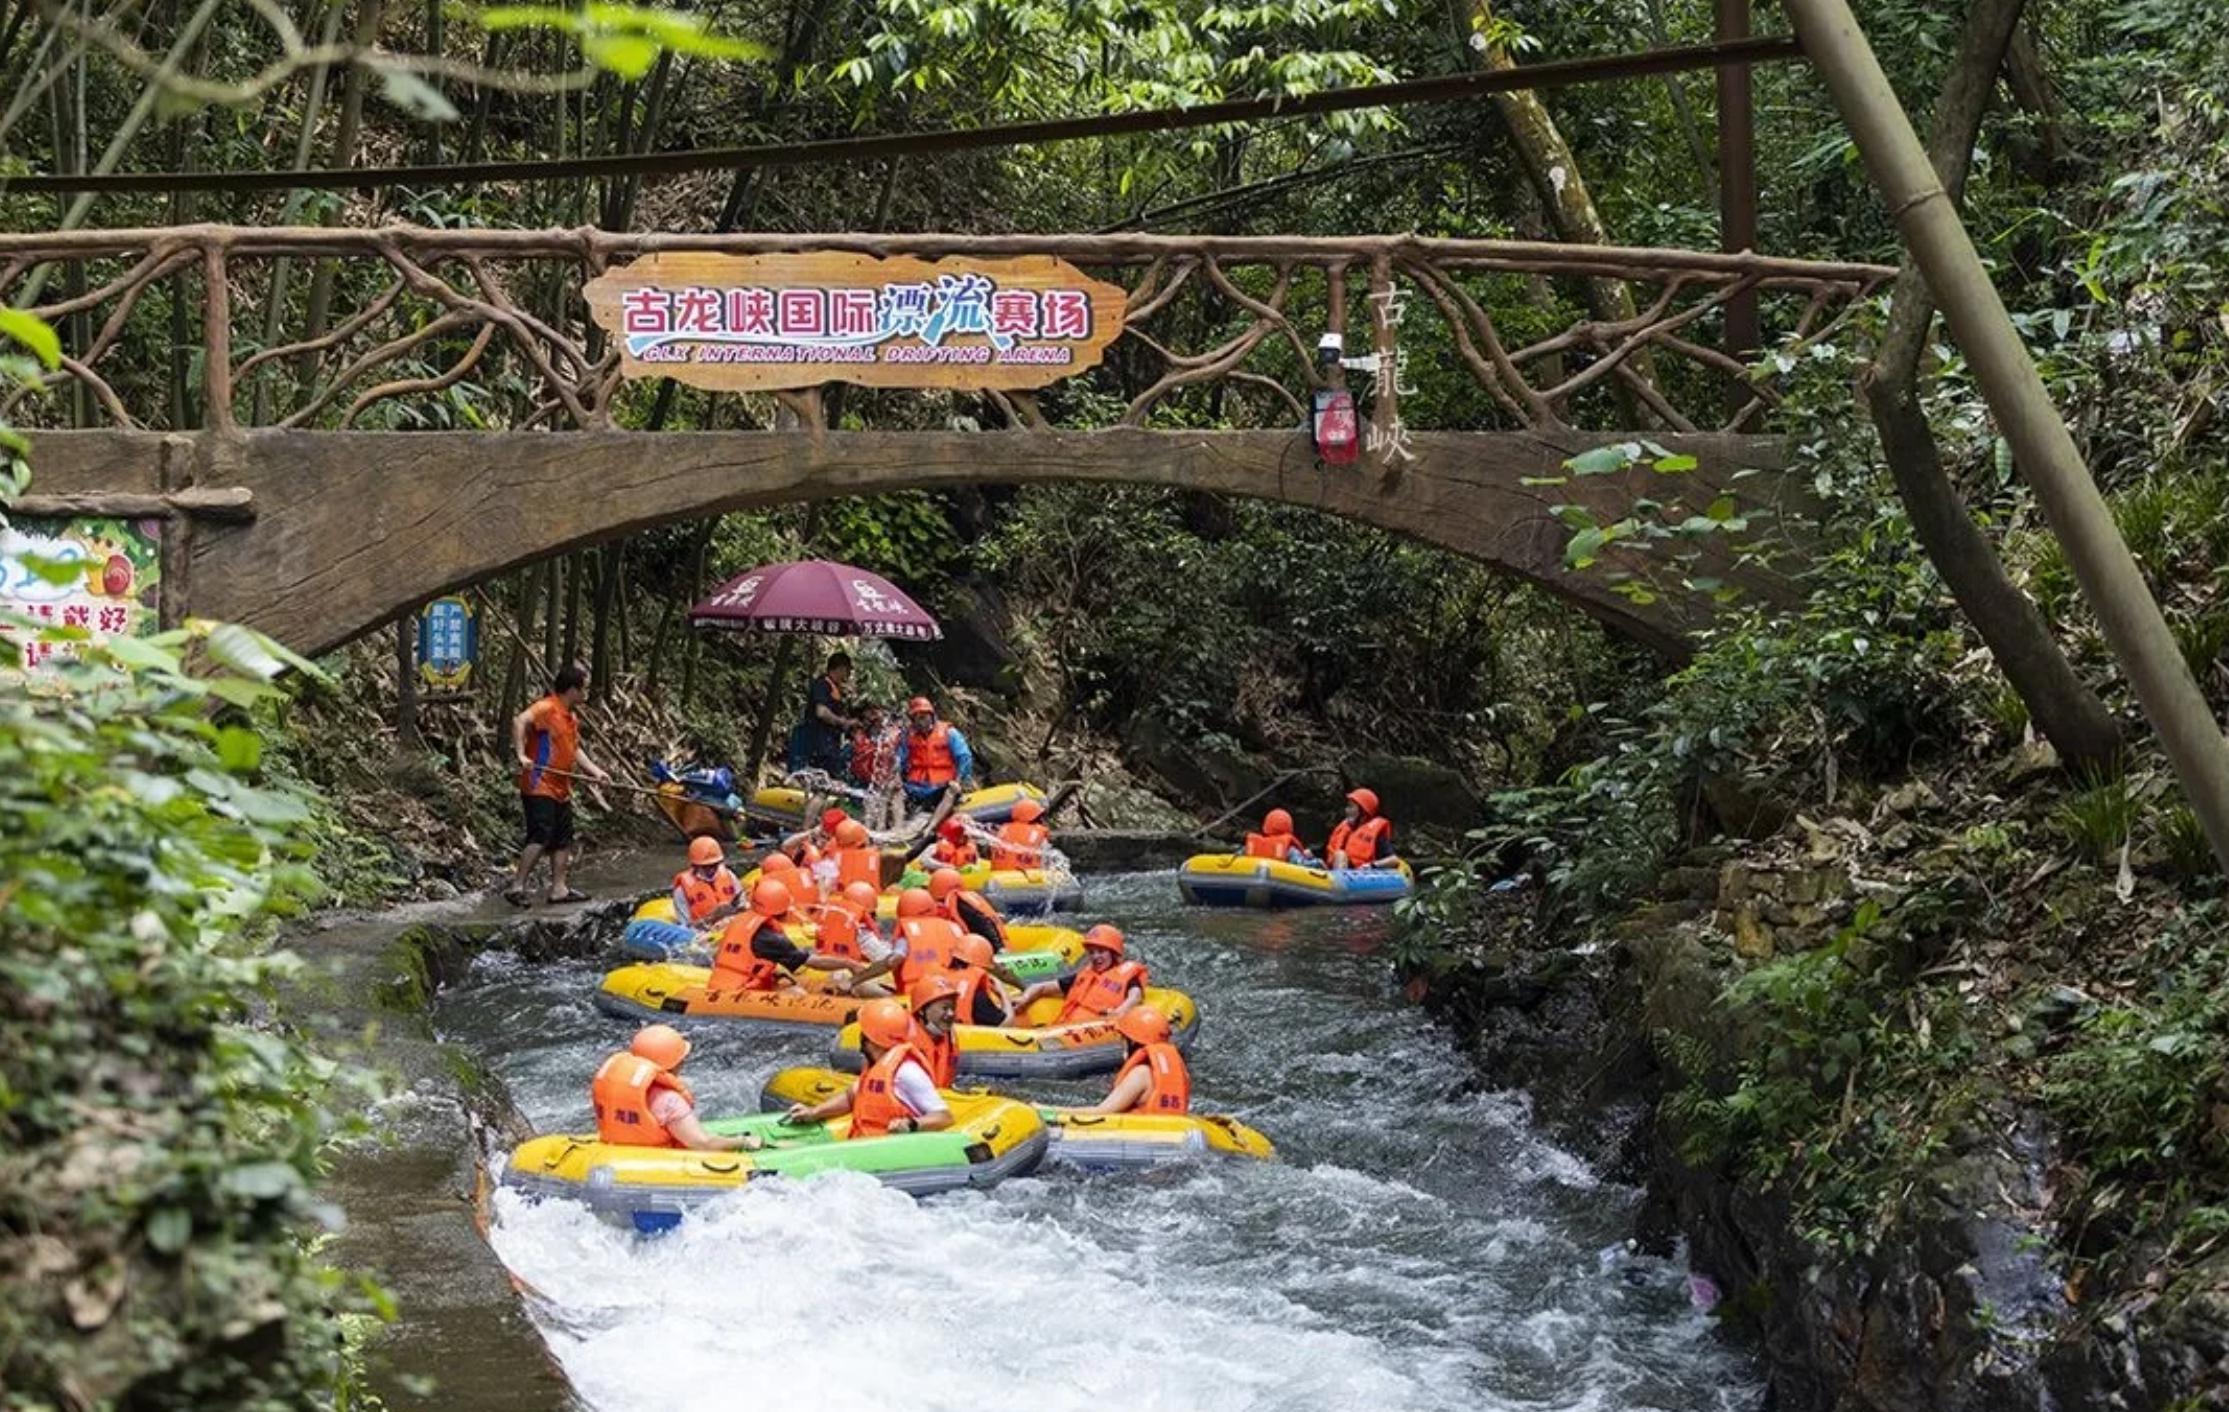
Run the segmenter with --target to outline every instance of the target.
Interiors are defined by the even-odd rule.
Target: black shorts
[[[525,842],[529,845],[539,845],[547,851],[567,850],[571,848],[574,836],[572,803],[530,794],[521,796],[525,823]]]

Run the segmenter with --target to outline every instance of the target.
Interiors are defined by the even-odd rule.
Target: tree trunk
[[[344,75],[340,110],[331,161],[335,168],[353,167],[359,152],[365,89],[371,69],[365,64],[349,64]],[[303,338],[311,341],[322,335],[329,312],[336,274],[335,262],[328,260],[319,262],[312,279]],[[383,19],[385,0],[365,0],[353,37],[359,49],[374,45]],[[304,353],[297,362],[298,374],[306,384],[314,378],[319,357],[316,353]],[[331,224],[331,208],[320,224]]]
[[[610,632],[624,549],[624,541],[616,541],[604,548],[599,557],[591,635],[591,690],[600,699],[608,689],[606,678],[610,668]]]
[[[559,652],[562,640],[562,578],[564,566],[564,556],[552,556],[543,567],[543,663],[552,674],[566,664]]]
[[[754,729],[747,756],[742,765],[744,775],[755,780],[760,763],[765,759],[791,661],[795,654],[796,636],[784,635],[777,646],[766,692]],[[807,505],[801,536],[801,548],[808,554],[817,533],[820,507],[819,501]]]
[[[1527,89],[1499,91],[1491,99],[1509,129],[1521,162],[1559,238],[1570,243],[1611,244],[1610,237],[1584,181],[1572,151],[1536,91]],[[1489,40],[1496,23],[1491,0],[1468,0],[1469,26],[1466,40],[1480,67],[1491,72],[1511,71],[1519,67],[1504,45]],[[1637,310],[1626,282],[1606,277],[1585,280],[1589,308],[1597,320],[1607,322],[1634,318]],[[1635,372],[1654,381],[1644,349],[1628,361]]]
[[[588,558],[583,552],[565,555],[564,564],[565,595],[561,654],[552,664],[553,669],[578,663],[579,659],[582,583]]]
[[[1935,310],[1925,283],[1908,261],[1895,286],[1887,329],[1863,389],[1893,479],[1922,546],[2042,733],[2071,767],[2102,768],[2120,753],[2120,731],[2104,705],[2074,672],[2035,605],[2011,579],[1949,477],[1917,391],[1917,372]],[[1928,153],[1952,201],[1958,201],[1999,67],[2025,0],[1974,0],[1957,57],[1937,101]]]
[[[395,623],[395,645],[397,680],[396,726],[399,744],[406,751],[422,750],[423,742],[419,731],[417,703],[416,614],[405,613]]]

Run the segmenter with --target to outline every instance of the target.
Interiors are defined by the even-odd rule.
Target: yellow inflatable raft
[[[1407,863],[1398,859],[1391,866],[1334,870],[1242,855],[1212,854],[1191,857],[1178,872],[1180,888],[1187,903],[1211,906],[1269,908],[1392,903],[1412,895],[1415,877]]]
[[[531,1139],[513,1151],[502,1177],[503,1184],[537,1198],[562,1197],[582,1201],[603,1219],[647,1233],[670,1229],[688,1210],[757,1180],[800,1177],[831,1170],[863,1171],[915,1196],[965,1188],[985,1188],[1037,1168],[1050,1141],[1045,1125],[1030,1106],[984,1092],[948,1095],[955,1122],[951,1129],[850,1141],[848,1116],[820,1125],[789,1125],[773,1113],[708,1121],[705,1126],[718,1135],[757,1134],[767,1145],[758,1151],[708,1152],[609,1144],[590,1136],[551,1135]]]
[[[1007,923],[1007,953],[1004,959],[1016,976],[1026,981],[1070,976],[1083,960],[1082,934],[1071,928],[1044,923]],[[709,934],[701,934],[676,922],[670,896],[653,897],[637,908],[622,935],[621,949],[635,960],[668,961],[692,953],[709,954]],[[812,926],[795,923],[786,929],[793,940],[809,949],[815,940]],[[883,920],[891,920],[895,913],[886,913]]]
[[[1274,1146],[1263,1134],[1230,1116],[1198,1113],[1178,1115],[1131,1113],[1104,1115],[1042,1104],[1033,1106],[1052,1140],[1047,1156],[1090,1170],[1134,1169],[1205,1156],[1225,1156],[1264,1160],[1275,1159]],[[761,1106],[770,1111],[784,1111],[793,1103],[816,1104],[852,1084],[852,1075],[825,1068],[801,1067],[781,1069],[762,1087]],[[947,1091],[953,1102],[979,1090]]]
[[[989,1027],[961,1024],[954,1028],[959,1073],[976,1077],[1058,1079],[1109,1072],[1121,1067],[1127,1045],[1110,1021],[1096,1020],[1060,1025],[1052,1023],[1064,1003],[1059,996],[1047,996],[1032,1003],[1010,1027]],[[1188,1044],[1198,1025],[1198,1012],[1191,998],[1178,990],[1148,987],[1144,1001],[1161,1009],[1170,1021],[1174,1040],[1180,1047]],[[857,1070],[860,1063],[858,1028],[847,1021],[832,1052],[831,1061],[839,1069]]]
[[[993,826],[1006,822],[1010,817],[1014,806],[1026,798],[1042,804],[1048,796],[1033,784],[1011,783],[984,787],[964,795],[955,811],[980,823]],[[757,789],[744,806],[747,816],[776,826],[795,829],[803,826],[808,798],[806,790],[789,786],[775,786]]]

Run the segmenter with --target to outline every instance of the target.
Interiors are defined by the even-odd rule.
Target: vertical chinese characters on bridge
[[[660,252],[596,278],[583,291],[599,324],[618,341],[627,376],[662,376],[716,390],[774,390],[843,380],[870,386],[1011,389],[1041,386],[1093,367],[1122,327],[1126,293],[1047,256],[1001,260],[882,258],[844,252],[743,256],[704,252]]]

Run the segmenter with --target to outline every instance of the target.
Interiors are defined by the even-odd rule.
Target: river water
[[[1008,1409],[1234,1412],[1245,1409],[1752,1409],[1761,1394],[1746,1361],[1692,1305],[1683,1266],[1623,1254],[1639,1193],[1604,1181],[1534,1128],[1521,1098],[1477,1091],[1469,1066],[1417,1012],[1389,995],[1385,911],[1213,912],[1181,907],[1170,873],[1088,879],[1089,916],[1117,921],[1160,983],[1190,991],[1204,1016],[1191,1056],[1198,1107],[1239,1114],[1278,1143],[1279,1163],[1208,1163],[1137,1176],[1082,1177],[1054,1166],[994,1190],[917,1202],[850,1174],[743,1191],[660,1240],[637,1240],[560,1201],[531,1205],[499,1192],[491,1239],[508,1267],[533,1290],[532,1314],[580,1397],[597,1412],[677,1412],[735,1408],[878,1412]],[[531,964],[492,954],[440,1003],[438,1026],[485,1053],[538,1129],[585,1127],[587,1076],[630,1030],[588,1003],[601,963]],[[707,1112],[751,1109],[763,1078],[783,1064],[820,1062],[825,1036],[698,1028],[688,1076]]]

